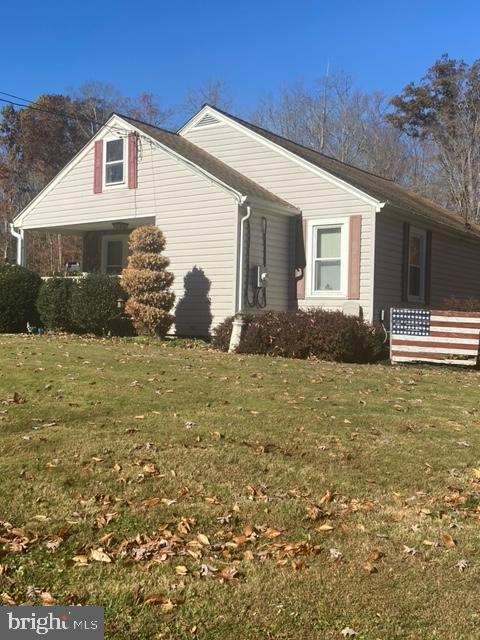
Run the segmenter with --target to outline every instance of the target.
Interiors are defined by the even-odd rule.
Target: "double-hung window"
[[[330,297],[343,296],[346,292],[347,255],[347,225],[341,222],[333,224],[320,224],[312,223],[311,228],[311,239],[310,248],[311,256],[310,287],[312,295]]]
[[[414,301],[423,301],[425,296],[426,237],[425,231],[412,228],[410,229],[408,259],[408,299]]]
[[[125,154],[125,148],[124,139],[115,139],[111,140],[107,140],[105,144],[105,186],[125,183],[124,182],[125,170],[124,164]]]

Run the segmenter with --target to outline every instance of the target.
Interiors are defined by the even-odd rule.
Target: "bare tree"
[[[227,84],[224,80],[209,81],[209,82],[203,86],[191,90],[188,95],[183,110],[187,115],[192,115],[198,111],[206,104],[227,111],[232,107],[233,99],[229,88]]]
[[[384,119],[390,104],[382,93],[363,93],[356,89],[351,78],[342,73],[320,79],[311,91],[299,84],[283,90],[278,98],[262,100],[253,115],[254,122],[284,136],[342,161],[396,180],[413,183],[409,159],[410,151],[404,136]]]

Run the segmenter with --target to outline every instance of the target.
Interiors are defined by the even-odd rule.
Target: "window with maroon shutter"
[[[103,141],[96,141],[94,145],[94,182],[93,187],[94,193],[102,193],[103,178],[102,174],[103,170]]]
[[[128,135],[128,189],[136,189],[138,185],[138,135],[133,132]]]
[[[361,232],[362,216],[351,216],[349,220],[349,265],[348,288],[348,299],[360,299],[361,268]]]
[[[302,220],[302,216],[298,216],[296,230],[295,256],[296,286],[296,294],[297,300],[301,300],[305,299],[305,288],[306,248],[306,220]]]

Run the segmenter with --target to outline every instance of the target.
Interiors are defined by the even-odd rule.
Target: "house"
[[[391,306],[441,307],[445,298],[480,295],[480,227],[465,224],[460,216],[414,194],[391,181],[343,163],[210,106],[206,105],[176,134],[115,113],[94,137],[14,220],[12,230],[18,239],[18,262],[25,263],[29,229],[83,236],[83,270],[118,274],[127,261],[129,231],[142,224],[157,224],[164,232],[175,281],[177,334],[206,336],[217,323],[237,312],[322,307],[360,315],[369,322],[387,321]]]

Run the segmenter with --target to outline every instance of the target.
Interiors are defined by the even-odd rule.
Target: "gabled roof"
[[[89,152],[92,142],[102,136],[103,132],[110,129],[109,123],[116,117],[128,123],[146,135],[160,143],[166,150],[171,152],[185,162],[185,164],[194,165],[207,178],[215,181],[236,194],[261,201],[279,209],[289,215],[301,213],[296,207],[275,195],[176,133],[165,130],[117,113],[112,113],[107,121],[84,146],[56,175],[13,219],[14,226],[24,216],[43,198],[48,194],[63,177],[67,173]],[[117,132],[121,129],[117,126],[113,131]]]
[[[154,139],[175,153],[226,185],[241,195],[262,200],[294,213],[300,213],[297,208],[256,183],[180,135],[117,113],[117,115],[148,136]]]
[[[208,109],[223,115],[276,145],[352,186],[382,203],[388,205],[399,212],[415,216],[449,228],[453,231],[480,238],[480,225],[472,223],[466,225],[464,219],[458,214],[442,207],[429,200],[414,193],[390,180],[332,158],[313,149],[297,143],[210,105],[205,105]]]

